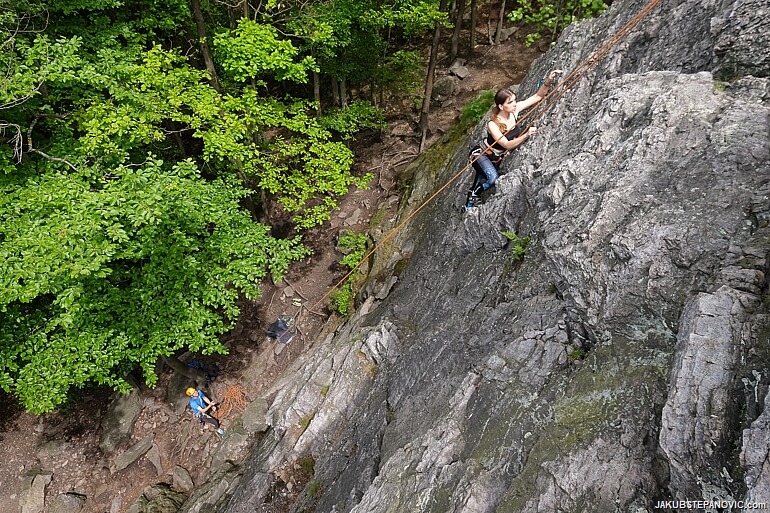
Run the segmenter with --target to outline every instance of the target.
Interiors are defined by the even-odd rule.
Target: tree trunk
[[[430,104],[434,82],[435,71],[441,34],[441,25],[438,21],[435,26],[433,39],[430,54],[424,90],[424,94],[419,121],[418,125],[421,131],[421,138],[419,148],[419,152],[423,152],[426,141],[429,125],[429,117]],[[440,5],[440,10],[444,11],[446,8],[446,0],[441,0]]]
[[[347,98],[347,93],[346,80],[344,77],[339,81],[340,89],[340,107],[344,109],[348,107]]]
[[[458,54],[459,48],[459,39],[464,15],[465,5],[465,0],[457,0],[457,4],[455,24],[451,40],[449,59],[450,65],[454,61]]]
[[[490,8],[490,12],[487,18],[487,27],[488,41],[489,45],[493,45],[494,41],[492,29],[492,17],[491,6]]]
[[[242,18],[241,11],[237,9],[237,6],[233,6],[227,5],[228,21],[228,25],[231,30],[236,30],[239,19]]]
[[[476,35],[477,13],[477,0],[471,0],[470,9],[471,9],[470,24],[470,43],[469,56],[474,54],[476,43]]]
[[[376,91],[377,91],[375,82],[372,80],[369,85],[370,85],[370,100],[372,104],[376,107],[379,107],[380,103],[379,105],[377,94]]]
[[[190,386],[197,388],[202,388],[206,387],[206,382],[204,370],[190,367],[174,356],[170,356],[168,357],[162,357],[163,362],[175,372],[177,372],[190,379]]]
[[[205,66],[210,75],[210,84],[217,92],[222,93],[217,74],[207,41],[207,36],[200,0],[191,0],[192,8],[198,31],[198,38],[200,42],[200,46]]]
[[[336,106],[340,106],[340,97],[339,92],[338,81],[336,77],[331,77],[332,94],[333,100],[333,104]]]
[[[322,113],[321,101],[320,92],[320,73],[314,70],[313,75],[313,87],[314,99],[316,103],[317,107],[316,108],[317,116],[320,116]]]
[[[506,0],[501,0],[501,4],[499,14],[495,35],[494,43],[499,44],[501,40],[502,35],[503,21],[505,16]]]

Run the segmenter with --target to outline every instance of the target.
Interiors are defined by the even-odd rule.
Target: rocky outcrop
[[[101,440],[99,446],[103,453],[110,456],[122,442],[126,440],[132,429],[133,425],[142,409],[142,405],[139,390],[135,388],[128,394],[115,393],[101,423],[102,433]]]
[[[681,320],[670,392],[662,413],[662,425],[659,443],[669,462],[671,474],[671,487],[687,497],[705,497],[709,499],[725,499],[722,495],[712,497],[712,489],[700,489],[705,484],[718,483],[729,476],[726,469],[730,466],[729,457],[738,415],[738,406],[731,396],[740,363],[741,348],[751,341],[743,339],[750,317],[749,313],[758,306],[758,297],[724,286],[712,294],[701,293],[685,307]]]
[[[766,274],[770,242],[770,85],[768,81],[767,6],[758,0],[735,1],[665,1],[538,120],[539,133],[505,160],[496,193],[468,215],[458,211],[470,178],[449,188],[385,245],[362,292],[360,312],[333,335],[316,343],[269,395],[268,430],[245,465],[226,466],[185,504],[181,511],[251,512],[290,483],[304,486],[291,511],[485,513],[565,511],[652,512],[658,500],[767,500],[770,357]],[[615,4],[605,16],[570,27],[519,88],[523,97],[552,66],[571,70],[644,5],[634,0]],[[472,136],[433,147],[416,165],[411,197],[404,202],[405,216],[466,163],[467,145],[481,137],[482,124]],[[284,473],[300,460],[313,462],[305,482]]]
[[[176,513],[181,505],[186,500],[186,495],[172,489],[168,485],[159,484],[147,488],[135,503],[130,506],[125,513]]]

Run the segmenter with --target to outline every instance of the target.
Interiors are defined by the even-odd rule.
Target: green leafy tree
[[[0,387],[14,394],[30,412],[48,412],[66,400],[68,391],[95,382],[126,390],[126,373],[139,364],[149,385],[155,384],[154,366],[159,357],[171,355],[183,348],[206,353],[227,351],[217,339],[238,315],[237,300],[240,294],[252,299],[260,295],[259,282],[269,273],[279,278],[291,262],[308,254],[297,239],[281,240],[270,237],[268,227],[253,222],[237,203],[247,191],[228,180],[203,181],[192,161],[169,166],[158,160],[150,160],[140,167],[118,166],[98,182],[85,178],[93,173],[50,172],[45,174],[6,175],[0,183],[0,257],[5,263],[0,272]]]
[[[445,20],[446,14],[439,11],[439,2],[434,0],[399,0],[384,2],[376,2],[372,0],[337,0],[297,4],[296,9],[286,11],[286,29],[300,40],[303,48],[316,58],[320,73],[333,78],[333,82],[347,83],[351,86],[369,86],[373,98],[387,89],[395,93],[405,92],[411,94],[419,80],[422,64],[418,59],[419,53],[402,48],[401,44],[432,29],[437,20]]]
[[[268,74],[277,80],[288,80],[301,83],[307,81],[307,73],[315,68],[315,60],[309,56],[303,57],[300,62],[295,62],[299,56],[299,51],[289,40],[280,37],[275,27],[259,23],[246,19],[241,19],[234,33],[222,32],[215,37],[214,44],[218,51],[219,62],[235,81],[243,82],[250,78],[263,77]]]
[[[183,348],[205,353],[226,351],[217,338],[238,316],[238,297],[257,298],[260,281],[269,274],[279,278],[291,262],[308,254],[298,237],[284,240],[271,237],[269,227],[254,222],[239,204],[249,193],[231,173],[218,173],[219,177],[204,179],[194,161],[156,158],[153,149],[178,158],[177,152],[168,149],[168,122],[176,122],[199,135],[222,122],[222,97],[203,81],[205,74],[189,66],[178,54],[155,48],[139,53],[134,46],[105,45],[96,56],[87,51],[89,40],[78,35],[53,41],[45,34],[19,32],[20,18],[6,18],[4,56],[8,71],[0,81],[2,122],[8,134],[0,158],[0,257],[5,264],[0,268],[0,388],[14,394],[31,413],[48,412],[65,402],[72,391],[95,382],[121,390],[127,389],[126,375],[138,365],[149,385],[155,384],[154,366],[159,357],[171,355]]]
[[[236,320],[238,297],[257,298],[261,281],[266,275],[280,276],[292,262],[308,254],[298,237],[278,240],[241,205],[252,204],[259,191],[266,211],[277,204],[294,215],[297,228],[313,227],[328,218],[338,199],[353,186],[364,187],[372,176],[355,176],[351,171],[352,153],[345,142],[363,126],[382,126],[382,114],[359,103],[318,116],[315,103],[287,95],[268,96],[278,85],[295,84],[300,91],[322,60],[304,54],[276,25],[245,20],[233,28],[214,27],[211,45],[222,83],[221,92],[211,85],[196,42],[186,40],[195,25],[187,0],[65,0],[33,2],[8,0],[0,11],[0,37],[3,72],[0,80],[0,259],[0,388],[14,394],[30,412],[46,412],[64,403],[75,390],[95,382],[125,391],[127,374],[139,367],[149,385],[155,384],[155,361],[185,348],[206,353],[226,350],[217,339]],[[346,45],[343,31],[335,41],[318,39],[330,57]],[[349,27],[363,40],[382,39],[382,34],[367,35],[359,16]],[[203,4],[210,16],[219,4]],[[220,12],[206,20],[223,18]]]
[[[513,22],[523,22],[534,26],[535,30],[529,33],[525,39],[525,43],[528,47],[548,34],[551,42],[555,41],[562,29],[573,22],[599,15],[607,9],[607,4],[602,0],[519,0],[519,6],[508,15],[509,20]]]

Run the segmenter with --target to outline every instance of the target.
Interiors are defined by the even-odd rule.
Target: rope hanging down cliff
[[[518,122],[494,142],[499,142],[510,132],[524,124],[524,131],[550,108],[603,58],[616,45],[625,37],[659,4],[661,0],[652,0],[589,56],[585,59],[524,115],[519,118]],[[332,292],[342,286],[349,277],[380,248],[397,233],[419,212],[468,170],[479,157],[470,161],[408,215],[366,254],[362,258],[355,266],[307,310],[312,312],[327,299]]]

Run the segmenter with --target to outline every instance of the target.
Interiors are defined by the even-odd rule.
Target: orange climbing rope
[[[510,132],[527,121],[522,133],[537,119],[539,118],[551,107],[584,76],[648,14],[659,4],[661,0],[652,0],[588,57],[584,60],[546,95],[526,113],[520,118],[516,124],[504,133],[495,143],[505,138],[506,134]],[[343,285],[346,280],[365,262],[390,239],[404,227],[412,218],[463,174],[482,155],[479,155],[460,170],[431,195],[412,212],[408,215],[378,243],[342,278],[307,310],[313,311],[336,289]]]

